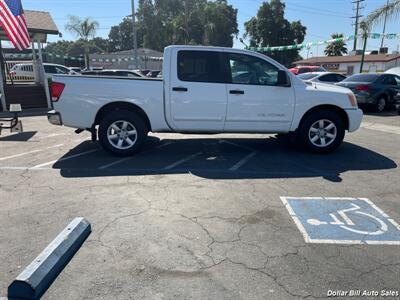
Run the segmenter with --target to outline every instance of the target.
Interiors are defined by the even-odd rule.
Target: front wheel
[[[338,148],[341,144],[345,135],[345,127],[343,119],[334,111],[315,111],[305,117],[300,126],[299,133],[300,141],[304,144],[306,148],[314,152],[321,153],[328,153]]]
[[[99,141],[105,150],[117,156],[128,156],[138,151],[147,137],[147,132],[145,124],[142,118],[137,114],[135,112],[122,110],[116,110],[109,113],[99,124]]]

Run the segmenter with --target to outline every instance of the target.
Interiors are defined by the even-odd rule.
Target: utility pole
[[[355,24],[354,22],[355,29],[354,38],[354,42],[353,51],[357,50],[357,40],[358,36],[359,19],[364,16],[362,15],[360,15],[360,11],[363,7],[360,6],[360,3],[366,1],[364,0],[356,0],[351,2],[356,6],[354,10],[355,10],[355,16],[354,16],[350,18],[355,19]]]
[[[134,65],[135,69],[137,69],[139,68],[138,63],[138,55],[137,42],[137,38],[136,21],[136,17],[134,0],[131,0],[132,6],[132,17],[133,41],[133,47],[134,61]]]
[[[363,48],[361,61],[360,65],[360,69],[359,73],[362,73],[363,71],[364,62],[365,58],[365,54],[367,43],[369,32],[368,33],[368,28],[367,24],[363,21],[362,23],[361,21],[360,27],[362,31],[363,43]]]
[[[185,18],[184,16],[185,24],[185,44],[188,44],[188,37],[189,37],[188,33],[189,29],[188,22],[189,21],[188,18],[189,18],[188,15],[189,13],[188,4],[187,0],[185,0],[184,2],[184,6],[185,14],[184,12]]]
[[[385,15],[383,29],[381,44],[381,47],[379,48],[383,48],[385,35],[386,27],[387,20],[388,10],[386,10]],[[386,6],[390,5],[389,4],[389,0],[387,0],[387,2]]]

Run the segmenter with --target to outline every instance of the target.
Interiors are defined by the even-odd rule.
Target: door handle
[[[183,87],[173,87],[172,89],[173,91],[182,92],[186,92],[189,90],[187,88]]]
[[[242,90],[230,90],[229,92],[230,94],[239,95],[243,95],[244,93],[244,91]]]

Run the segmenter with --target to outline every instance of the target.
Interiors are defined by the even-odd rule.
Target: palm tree
[[[96,35],[97,30],[99,26],[99,23],[90,19],[89,17],[82,19],[77,16],[69,16],[69,20],[65,27],[65,29],[78,37],[84,41],[85,47],[85,54],[84,52],[85,60],[85,65],[88,69],[89,65],[88,54],[89,51],[88,40]]]
[[[324,51],[327,56],[343,56],[343,54],[347,54],[348,52],[347,47],[346,49],[346,44],[343,40],[341,41],[337,41],[333,42],[326,46],[325,51]],[[343,34],[335,33],[331,35],[331,38],[334,39],[344,38],[344,36]]]
[[[382,23],[383,23],[386,17],[389,19],[395,17],[397,17],[400,13],[400,0],[393,0],[378,8],[369,14],[364,20],[368,26],[370,28],[375,25]]]

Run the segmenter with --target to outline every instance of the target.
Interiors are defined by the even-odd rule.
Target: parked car
[[[163,65],[164,79],[153,79],[71,76],[56,75],[53,79],[51,94],[55,110],[48,112],[49,123],[57,125],[63,125],[74,128],[91,130],[93,138],[98,135],[100,144],[108,151],[118,156],[126,156],[138,151],[146,139],[148,132],[211,133],[292,133],[300,143],[315,152],[326,153],[335,150],[342,142],[346,130],[353,132],[359,128],[363,114],[357,106],[355,97],[350,90],[332,85],[320,84],[308,85],[292,74],[282,65],[265,55],[251,51],[228,48],[191,46],[170,46],[165,48]],[[238,81],[233,75],[243,71],[251,75],[246,81],[242,78]]]
[[[77,73],[78,74],[80,74],[82,70],[81,69],[80,67],[71,67],[67,68]]]
[[[320,66],[297,66],[293,68],[290,68],[289,70],[290,72],[296,75],[305,73],[314,72],[326,72],[328,71],[324,68]]]
[[[162,72],[159,70],[153,70],[146,74],[147,77],[155,78],[159,76],[158,75]]]
[[[400,76],[400,67],[396,67],[392,68],[384,72],[387,73],[392,74]]]
[[[372,107],[376,111],[381,112],[390,106],[394,105],[395,98],[400,91],[400,77],[396,75],[383,73],[367,73],[365,74],[355,74],[338,83],[336,85],[351,89],[355,95],[360,106]]]
[[[341,81],[347,78],[345,76],[341,74],[330,72],[309,72],[311,73],[307,73],[299,74],[298,77],[299,78],[306,82],[319,82],[329,84],[333,84]]]
[[[33,69],[33,64],[31,63],[23,63],[21,64],[17,64],[12,67],[10,71],[10,76],[13,78],[21,76],[22,77],[32,77],[34,76]],[[46,77],[50,78],[55,74],[65,74],[74,75],[78,74],[75,71],[71,70],[67,67],[62,65],[47,63],[43,63],[44,68]]]
[[[397,99],[396,97],[395,107],[399,115],[400,115],[400,95],[399,93]]]
[[[99,71],[88,71],[82,72],[82,75],[89,75],[106,76],[110,76],[129,77],[144,78],[145,76],[135,71],[131,70],[103,70]]]

